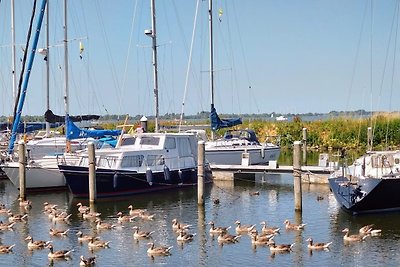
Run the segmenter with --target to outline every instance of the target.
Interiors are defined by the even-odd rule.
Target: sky
[[[214,101],[218,112],[226,114],[263,113],[326,113],[332,111],[351,111],[360,109],[387,111],[400,110],[396,100],[400,98],[397,47],[397,32],[399,21],[399,0],[338,0],[332,1],[310,0],[217,0],[213,2],[214,28]],[[121,114],[154,116],[154,105],[151,40],[143,31],[151,28],[150,0],[118,0],[114,1],[98,0],[68,0],[68,49],[69,113],[73,115],[84,114]],[[155,0],[157,41],[158,45],[159,104],[160,114],[193,114],[210,110],[208,0]],[[65,112],[63,101],[65,74],[63,39],[63,0],[52,0],[49,5],[50,79],[50,108],[56,113],[61,114]],[[11,65],[11,47],[10,0],[2,0],[0,4],[0,115],[11,116],[13,108]],[[45,62],[42,55],[36,54],[28,86],[23,115],[43,115],[46,109],[46,79]],[[15,0],[15,22],[18,80],[21,70],[21,64],[32,8],[33,1]],[[39,41],[39,48],[45,47],[46,35],[44,22]],[[80,41],[85,49],[80,58]]]

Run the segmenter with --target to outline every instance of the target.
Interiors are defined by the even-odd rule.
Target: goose
[[[250,194],[248,195],[252,196],[256,196],[260,195],[260,192],[258,191],[253,191],[248,193]]]
[[[21,215],[21,214],[14,215],[10,210],[8,213],[9,217],[9,219],[8,217],[9,222],[26,222],[26,218],[28,217],[28,214]]]
[[[224,227],[215,227],[215,225],[213,221],[211,221],[207,224],[211,225],[210,231],[209,229],[210,234],[220,234],[222,232],[227,232],[231,227],[232,226]]]
[[[194,234],[185,233],[182,229],[179,233],[179,236],[178,234],[177,239],[178,243],[179,241],[183,242],[192,241],[194,237],[195,236],[196,236],[195,232]]]
[[[175,217],[172,221],[172,226],[173,230],[175,230],[176,231],[189,229],[192,225],[188,224],[179,223],[177,219]]]
[[[50,243],[47,247],[50,251],[48,255],[48,258],[52,259],[59,258],[64,258],[69,257],[69,255],[74,251],[72,250],[65,250],[55,251],[54,253],[53,247]]]
[[[274,236],[274,234],[272,234],[264,236],[259,236],[257,231],[253,231],[250,236],[251,236],[251,240],[252,244],[257,245],[268,245],[271,240]]]
[[[341,231],[346,234],[344,236],[344,238],[343,236],[344,241],[354,242],[358,242],[364,240],[369,236],[367,235],[359,235],[353,234],[355,235],[349,235],[349,230],[350,229],[346,228]]]
[[[141,219],[148,220],[153,220],[153,219],[155,215],[156,214],[151,214],[148,212],[143,212],[139,214],[139,216]]]
[[[66,229],[65,231],[61,230],[57,230],[57,229],[50,228],[49,233],[52,236],[57,236],[61,237],[62,236],[66,236],[70,229]]]
[[[32,206],[32,202],[29,200],[24,200],[20,197],[18,198],[19,202],[19,206],[26,209],[30,209]]]
[[[284,221],[285,227],[288,230],[303,230],[306,225],[307,224],[293,224],[287,219]]]
[[[381,234],[382,230],[380,229],[373,229],[374,225],[375,224],[369,224],[364,226],[359,229],[359,233],[363,235],[370,235],[375,236]]]
[[[91,257],[85,258],[82,254],[80,257],[80,264],[78,265],[83,266],[91,266],[95,264],[96,263],[95,258],[96,257]]]
[[[134,238],[137,239],[146,239],[151,238],[151,234],[155,233],[153,232],[155,231],[148,232],[150,231],[139,231],[139,227],[138,226],[135,226],[131,228],[136,230],[135,231],[133,235]]]
[[[266,221],[263,221],[259,224],[263,226],[262,229],[262,233],[267,234],[276,234],[280,232],[280,228],[276,227],[268,227]]]
[[[95,240],[95,238],[93,237],[89,240],[88,247],[91,248],[105,248],[109,247],[109,243],[112,241]]]
[[[1,204],[0,209],[0,214],[5,214],[9,212],[9,209],[6,208],[4,204]]]
[[[3,221],[0,221],[0,230],[13,230],[12,227],[17,223],[15,222],[7,223],[3,223]]]
[[[167,256],[171,254],[170,251],[173,247],[174,246],[168,246],[170,247],[164,246],[155,247],[154,241],[147,244],[150,246],[147,250],[148,255],[152,256],[157,255],[163,256]]]
[[[142,213],[148,210],[144,209],[133,209],[133,206],[131,205],[128,206],[129,212],[129,214],[132,216],[138,216]]]
[[[238,240],[241,236],[242,235],[237,235],[237,236],[229,234],[228,232],[221,232],[218,237],[218,242],[223,243],[236,243],[240,241]]]
[[[90,207],[82,205],[83,204],[79,202],[78,204],[77,202],[78,211],[83,214],[84,213],[90,211]]]
[[[255,225],[241,225],[241,223],[238,219],[236,222],[235,220],[235,223],[237,226],[235,229],[238,234],[241,233],[248,233],[252,231],[255,227],[257,225],[253,224]]]
[[[313,243],[313,239],[311,237],[306,240],[308,243],[308,249],[312,250],[316,250],[329,249],[329,247],[332,243],[333,242],[323,243]]]
[[[67,214],[66,212],[62,212],[60,213],[55,215],[52,220],[54,223],[59,222],[67,222],[68,224],[70,217],[73,215],[71,214]]]
[[[101,214],[102,213],[92,212],[86,211],[86,212],[82,214],[83,219],[94,220],[96,220]]]
[[[97,229],[112,229],[116,227],[116,225],[105,222],[102,222],[100,218],[99,218],[94,221],[98,224],[96,225]]]
[[[27,245],[28,249],[40,249],[44,248],[50,244],[52,242],[50,241],[35,240],[35,242],[31,236],[30,236],[24,239],[29,241]]]
[[[58,205],[47,203],[49,202],[44,202],[43,204],[44,212],[49,211],[50,211],[57,208],[58,206]]]
[[[85,242],[89,241],[93,238],[97,238],[96,237],[88,235],[82,235],[84,234],[80,231],[79,230],[76,234],[78,237],[78,241],[81,242]]]
[[[296,243],[288,244],[275,244],[275,243],[273,240],[268,244],[271,252],[290,252],[295,244]]]
[[[122,212],[118,212],[117,214],[118,218],[118,223],[131,222],[134,217],[126,215],[122,215],[124,214]]]
[[[8,253],[12,251],[12,248],[16,245],[14,244],[12,245],[0,245],[0,253]]]

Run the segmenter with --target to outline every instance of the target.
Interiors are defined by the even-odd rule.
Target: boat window
[[[137,138],[134,137],[130,137],[126,138],[123,138],[121,144],[121,146],[129,145],[133,145],[135,143],[135,139]]]
[[[188,138],[179,138],[178,140],[177,138],[178,144],[179,157],[180,156],[190,156],[192,155],[191,150],[190,143]]]
[[[147,158],[147,165],[149,166],[164,165],[165,163],[165,161],[163,155],[148,155]]]
[[[175,138],[171,137],[167,137],[165,143],[165,149],[175,149],[176,147],[176,145]]]
[[[123,157],[121,164],[121,167],[139,167],[141,166],[144,159],[144,156],[142,155],[136,155],[132,156],[127,156]]]
[[[103,157],[101,156],[98,161],[97,164],[97,166],[102,167],[111,168],[116,167],[116,163],[118,159],[118,157],[113,156],[109,156]]]
[[[80,166],[84,167],[82,166],[88,166],[89,164],[89,162],[88,157],[81,157],[79,165]]]
[[[145,136],[141,138],[140,143],[142,145],[158,145],[160,140],[160,138],[159,137],[155,137]]]

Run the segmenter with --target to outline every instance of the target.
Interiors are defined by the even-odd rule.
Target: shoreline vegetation
[[[309,150],[324,152],[327,151],[338,151],[342,149],[359,153],[365,152],[367,148],[367,131],[368,127],[372,127],[373,137],[373,150],[394,150],[400,148],[400,112],[377,112],[355,111],[353,112],[332,112],[325,114],[305,114],[297,115],[289,114],[283,115],[290,119],[286,121],[276,121],[271,114],[262,116],[258,115],[241,115],[243,119],[243,124],[233,127],[236,129],[244,129],[249,128],[255,131],[260,141],[270,140],[274,136],[279,136],[282,149],[291,149],[294,141],[301,141],[303,137],[303,128],[307,128],[307,146]],[[108,115],[101,117],[97,124],[106,129],[115,129],[116,126],[124,123],[125,115]],[[194,117],[186,120],[183,125],[187,129],[192,125],[204,125],[208,136],[210,136],[208,113],[203,112]],[[177,128],[179,124],[176,113],[175,116],[167,115],[160,118],[160,127],[170,129]],[[43,116],[24,116],[22,121],[44,121]],[[140,125],[139,121],[142,115],[129,118],[129,123]],[[154,131],[154,121],[149,116],[148,127],[149,132]],[[222,136],[226,129],[217,130],[217,136]],[[220,117],[235,117],[240,115],[229,115],[223,115]],[[1,116],[0,121],[7,121],[7,117]]]

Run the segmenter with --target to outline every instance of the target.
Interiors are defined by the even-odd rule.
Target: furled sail
[[[63,123],[65,122],[65,116],[63,116],[55,115],[51,110],[47,110],[44,115],[45,119],[45,121],[50,123],[54,123],[58,122]],[[69,116],[69,119],[73,121],[73,122],[77,122],[91,120],[97,120],[101,117],[98,115],[81,115],[77,116]]]
[[[81,129],[73,123],[73,122],[68,115],[66,122],[68,126],[65,128],[69,130],[66,134],[67,141],[68,140],[70,140],[80,138],[86,138],[90,137],[94,138],[98,138],[106,136],[116,136],[120,134],[122,130],[91,130]]]
[[[210,121],[211,119],[211,127],[212,131],[215,131],[222,128],[232,127],[236,125],[242,124],[242,122],[241,118],[221,119],[220,118],[217,113],[215,108],[213,104],[211,106]]]

